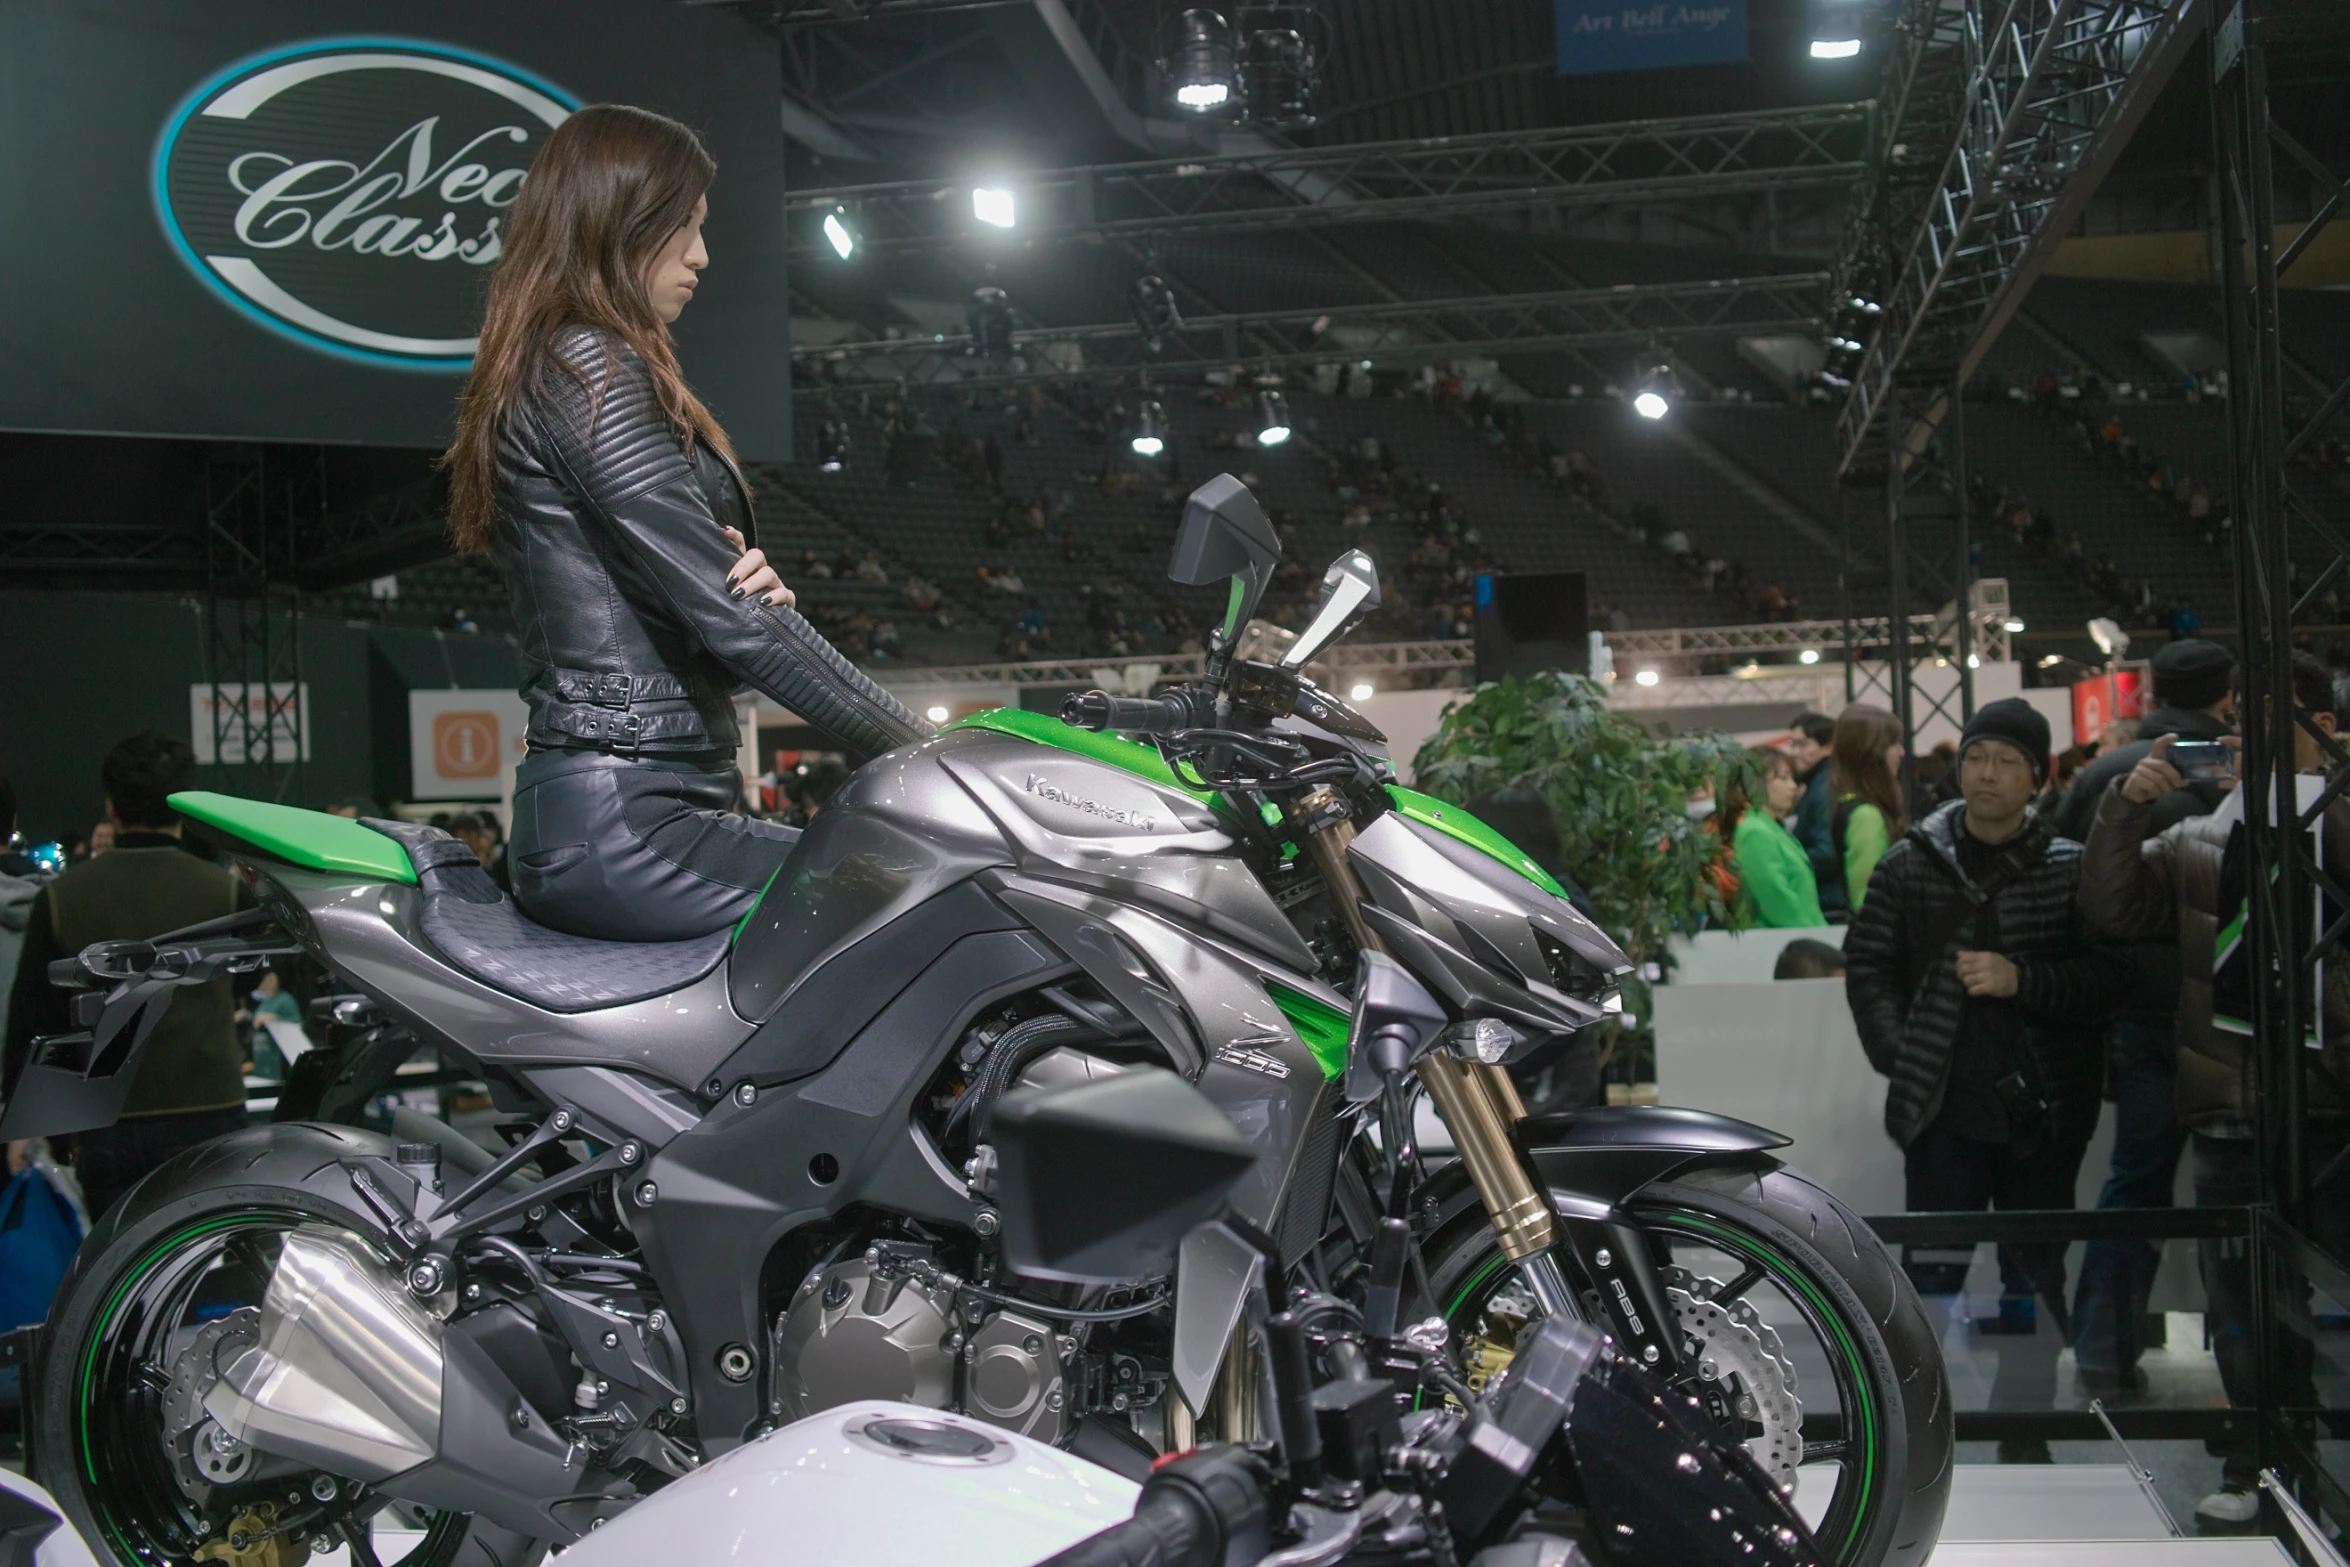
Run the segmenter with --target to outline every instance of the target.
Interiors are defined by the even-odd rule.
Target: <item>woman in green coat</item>
[[[1820,905],[1816,878],[1805,850],[1786,825],[1802,794],[1790,757],[1777,750],[1759,748],[1750,753],[1763,779],[1763,796],[1742,813],[1734,826],[1732,844],[1739,871],[1741,924],[1769,928],[1809,928],[1828,924]]]
[[[1874,705],[1854,703],[1838,715],[1831,743],[1831,790],[1837,799],[1832,812],[1831,837],[1846,870],[1849,907],[1858,915],[1876,866],[1891,844],[1900,839],[1908,827],[1898,773],[1905,754],[1901,725],[1892,713]]]

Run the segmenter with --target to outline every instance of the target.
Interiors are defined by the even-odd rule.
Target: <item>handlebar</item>
[[[1064,703],[1061,716],[1064,723],[1089,730],[1137,733],[1171,733],[1197,726],[1183,692],[1172,689],[1147,698],[1123,698],[1096,690],[1070,696]]]
[[[1049,1560],[1043,1567],[1215,1567],[1234,1558],[1253,1562],[1264,1552],[1269,1522],[1267,1496],[1271,1475],[1263,1461],[1245,1447],[1225,1447],[1195,1451],[1162,1463],[1141,1491],[1132,1518],[1075,1544]]]

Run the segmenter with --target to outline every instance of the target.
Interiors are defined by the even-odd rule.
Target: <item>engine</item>
[[[774,1359],[783,1418],[796,1419],[853,1400],[887,1398],[959,1412],[1049,1443],[1061,1442],[1071,1418],[1063,1366],[1079,1349],[1042,1320],[1017,1310],[996,1309],[958,1325],[952,1292],[890,1264],[901,1260],[881,1243],[864,1257],[827,1267],[808,1279],[774,1328]]]

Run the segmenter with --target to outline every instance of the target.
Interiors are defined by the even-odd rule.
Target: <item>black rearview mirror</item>
[[[1361,616],[1380,607],[1380,586],[1374,563],[1362,550],[1348,550],[1333,562],[1323,578],[1320,602],[1315,616],[1280,660],[1284,668],[1301,669],[1334,642]]]
[[[988,1134],[997,1156],[996,1191],[1006,1261],[1016,1272],[1033,1277],[1087,1283],[1119,1282],[1164,1272],[1183,1235],[1220,1212],[1232,1187],[1255,1163],[1255,1154],[1226,1117],[1200,1092],[1171,1071],[1143,1068],[1096,1080],[1017,1090],[1003,1097],[992,1113]]]
[[[1189,497],[1169,568],[1170,579],[1186,585],[1206,585],[1230,578],[1233,590],[1222,629],[1228,643],[1255,613],[1282,553],[1279,538],[1254,495],[1231,474],[1220,474],[1195,490]]]

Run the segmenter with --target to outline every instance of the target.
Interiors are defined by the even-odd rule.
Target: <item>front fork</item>
[[[1519,1152],[1513,1129],[1528,1113],[1514,1083],[1501,1065],[1462,1060],[1441,1047],[1422,1056],[1415,1067],[1491,1220],[1503,1255],[1515,1265],[1547,1315],[1588,1321],[1594,1313],[1576,1295],[1557,1256],[1561,1240],[1573,1255],[1619,1345],[1645,1365],[1670,1376],[1678,1369],[1678,1342],[1669,1301],[1645,1237],[1621,1218],[1561,1216],[1554,1211],[1548,1191]],[[1291,813],[1304,847],[1359,948],[1384,952],[1384,945],[1362,914],[1363,888],[1345,853],[1356,832],[1334,791],[1322,789],[1307,795]]]

